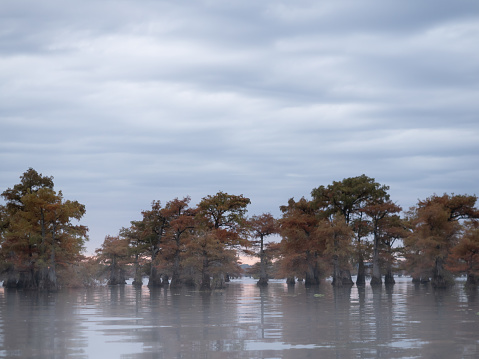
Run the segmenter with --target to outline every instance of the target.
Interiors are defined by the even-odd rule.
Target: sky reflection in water
[[[479,306],[478,291],[466,292],[460,282],[451,290],[435,291],[428,286],[414,286],[408,278],[400,278],[393,288],[372,289],[368,284],[364,289],[355,287],[336,290],[327,282],[316,288],[306,288],[299,282],[293,289],[281,281],[274,281],[265,289],[257,288],[253,280],[246,279],[231,282],[227,289],[206,294],[187,290],[177,292],[167,289],[150,291],[146,286],[136,291],[132,286],[99,288],[90,290],[68,290],[53,294],[38,293],[0,289],[0,356],[26,358],[303,358],[311,357],[332,358],[476,358],[479,354]]]

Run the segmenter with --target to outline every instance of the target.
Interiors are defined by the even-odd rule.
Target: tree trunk
[[[50,265],[48,269],[48,273],[46,285],[46,289],[51,290],[56,290],[58,289],[57,284],[56,267],[55,252],[55,235],[56,227],[54,224],[52,232],[52,244],[51,248]]]
[[[343,284],[340,267],[339,266],[339,259],[337,255],[334,255],[333,258],[333,268],[332,285],[335,287],[341,287],[344,285]]]
[[[118,284],[118,281],[116,267],[116,258],[113,256],[111,265],[110,270],[110,276],[107,284],[110,285],[114,285]]]
[[[297,283],[296,282],[294,275],[293,277],[288,277],[286,280],[287,285],[289,286],[293,286]]]
[[[205,259],[203,260],[202,275],[200,287],[200,291],[207,291],[211,290],[211,280],[210,275],[208,270],[209,264],[207,260]]]
[[[314,269],[316,268],[310,268],[310,270],[305,273],[305,286],[309,286],[318,285],[320,284],[320,280],[316,270]]]
[[[180,276],[180,266],[179,257],[179,253],[178,249],[175,253],[174,259],[173,263],[172,276],[170,284],[170,288],[179,288],[182,286],[182,282]]]
[[[3,286],[6,288],[15,288],[17,287],[18,277],[18,273],[15,269],[13,265],[10,265],[7,270],[6,273],[6,278],[3,283]]]
[[[266,271],[266,261],[264,249],[263,235],[261,235],[260,238],[260,275],[259,280],[256,285],[263,287],[268,285],[268,279]]]
[[[155,267],[158,250],[154,249],[152,250],[151,261],[151,265],[149,278],[148,285],[149,288],[157,288],[162,287],[162,281],[161,276],[158,272],[157,268]]]
[[[223,289],[226,287],[225,280],[225,274],[223,273],[219,273],[213,277],[213,288],[216,289]]]
[[[360,252],[358,256],[358,270],[356,284],[358,286],[365,285],[366,281],[365,280],[365,269],[363,256],[361,252]]]
[[[306,287],[315,285],[317,284],[314,279],[314,275],[310,272],[309,271],[305,273],[305,285]]]
[[[320,284],[320,278],[318,265],[316,261],[318,257],[314,254],[308,253],[307,258],[308,265],[308,269],[305,273],[305,286],[309,286],[318,285]]]
[[[44,289],[50,290],[54,291],[58,289],[57,283],[57,279],[55,267],[53,264],[52,266],[48,268],[48,273],[47,277],[46,286]]]
[[[22,289],[38,289],[38,287],[36,282],[34,273],[32,269],[31,269],[27,271],[20,272],[19,279],[17,283],[17,288]]]
[[[427,275],[423,273],[424,274],[417,274],[413,275],[412,280],[413,283],[418,284],[426,284],[430,282],[430,277]]]
[[[124,269],[120,267],[119,270],[119,277],[120,281],[119,284],[121,285],[125,285],[126,283],[126,274]]]
[[[162,287],[162,281],[161,276],[158,272],[157,268],[152,264],[151,271],[150,269],[150,274],[148,283],[148,287],[153,288],[157,288]]]
[[[361,239],[361,228],[358,228],[357,230],[356,251],[357,255],[358,267],[356,283],[357,286],[363,286],[366,284],[365,275],[364,257],[363,250],[363,245]],[[360,212],[359,223],[360,223],[360,227],[362,227],[361,220],[362,222],[363,212]],[[347,223],[349,223],[349,219],[347,219]]]
[[[395,280],[392,271],[392,269],[389,264],[387,268],[384,281],[385,285],[390,285],[395,284]]]
[[[467,279],[465,285],[469,287],[474,287],[478,286],[479,282],[479,279],[472,273],[467,273]]]
[[[346,269],[342,269],[341,271],[341,275],[343,286],[353,286],[354,284],[354,282],[353,282],[350,270]]]
[[[17,288],[17,279],[14,277],[8,277],[3,283],[3,287],[8,288]]]
[[[113,256],[110,271],[110,276],[109,280],[107,284],[110,285],[122,285],[126,284],[126,282],[124,272],[118,265],[116,256]]]
[[[182,285],[183,285],[189,288],[196,288],[201,282],[201,277],[202,276],[198,275],[197,271],[190,267],[188,267],[183,270],[182,277]]]
[[[373,259],[373,263],[372,274],[370,284],[372,286],[381,286],[382,284],[382,280],[380,268],[379,263],[379,239],[376,232],[374,232],[374,244]]]
[[[172,274],[170,285],[170,288],[178,288],[182,287],[183,283],[180,273],[180,235],[181,235],[178,231],[175,237],[175,241],[176,247],[174,255],[173,263]]]
[[[382,281],[381,277],[374,276],[371,278],[370,285],[373,286],[380,286],[382,285]]]
[[[361,286],[365,285],[366,281],[365,280],[365,272],[364,259],[362,245],[361,240],[359,237],[357,240],[357,251],[358,267],[356,283],[357,286]]]
[[[333,278],[332,285],[335,287],[350,286],[354,284],[352,280],[350,270],[342,269],[339,256],[336,253],[333,257]],[[334,246],[335,250],[339,250],[339,242],[336,235],[334,241]]]
[[[257,281],[257,286],[261,287],[265,287],[268,286],[268,280],[264,278],[259,278],[258,283]]]
[[[391,262],[391,258],[393,258],[392,253],[391,243],[387,242],[388,259],[387,258],[386,271],[384,281],[385,285],[390,285],[395,284],[395,281],[392,268],[393,266]]]
[[[133,286],[137,287],[141,287],[143,283],[142,281],[142,277],[141,268],[139,264],[139,255],[137,254],[135,255],[134,270],[135,270],[134,279],[132,283]]]
[[[211,279],[208,273],[207,274],[206,272],[202,274],[202,281],[200,287],[200,291],[207,291],[211,290],[211,285],[210,283]]]
[[[435,263],[433,274],[431,281],[432,286],[435,288],[445,288],[449,287],[453,284],[449,277],[449,273],[445,270],[444,265],[444,259],[440,257],[437,257]]]
[[[56,290],[55,254],[55,250],[54,246],[55,242],[55,224],[53,224],[52,233],[52,238],[50,259],[47,259],[47,254],[46,250],[47,246],[46,230],[46,226],[44,212],[43,208],[40,209],[41,217],[40,221],[41,227],[40,258],[44,261],[41,265],[37,273],[33,277],[37,277],[36,283],[34,285],[36,289],[45,290]],[[50,264],[47,268],[46,263],[49,262]]]

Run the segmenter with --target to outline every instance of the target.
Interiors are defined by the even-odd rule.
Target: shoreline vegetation
[[[0,205],[0,279],[6,288],[53,291],[66,287],[91,287],[103,282],[109,285],[124,285],[129,277],[133,278],[131,285],[141,287],[147,277],[147,287],[193,288],[204,292],[224,288],[230,279],[245,275],[257,278],[257,286],[267,286],[269,278],[284,278],[290,286],[301,280],[308,287],[330,282],[333,287],[364,286],[368,280],[372,287],[395,284],[395,274],[410,276],[415,283],[429,283],[435,288],[449,288],[458,276],[466,276],[465,285],[475,289],[479,283],[479,214],[476,195],[434,194],[405,211],[390,199],[389,188],[364,175],[348,178],[312,189],[310,198],[290,199],[281,208],[281,218],[274,218],[270,213],[248,216],[246,211],[251,200],[241,195],[232,195],[222,192],[204,197],[197,205],[190,205],[191,197],[177,198],[164,204],[157,200],[153,201],[150,209],[143,211],[141,220],[131,221],[128,227],[121,228],[118,236],[107,236],[91,258],[84,255],[84,246],[88,238],[88,227],[79,223],[86,212],[86,205],[63,198],[62,192],[54,189],[53,177],[44,176],[31,168],[20,176],[20,182],[2,192],[4,204]],[[256,263],[245,269],[240,266],[240,255],[257,258]]]

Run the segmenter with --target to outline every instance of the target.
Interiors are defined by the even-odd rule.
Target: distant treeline
[[[371,286],[393,285],[395,271],[407,272],[416,282],[430,282],[436,289],[451,286],[456,275],[467,275],[467,286],[477,286],[479,276],[479,214],[476,195],[433,195],[404,212],[388,195],[389,188],[364,175],[348,178],[312,189],[310,198],[290,199],[281,208],[282,216],[276,219],[269,213],[247,217],[247,210],[250,200],[242,195],[232,195],[222,192],[204,197],[196,206],[191,206],[189,197],[171,200],[163,205],[158,201],[153,201],[150,209],[141,212],[142,218],[121,229],[118,236],[107,236],[94,257],[83,256],[88,227],[78,224],[85,213],[85,206],[75,201],[65,200],[61,191],[54,191],[53,177],[43,176],[30,167],[20,178],[20,182],[1,193],[6,205],[0,205],[0,269],[5,288],[55,290],[61,287],[93,286],[102,283],[121,286],[129,276],[134,278],[133,285],[141,287],[143,277],[148,275],[148,287],[178,287],[186,286],[206,290],[224,287],[229,278],[241,276],[240,255],[259,257],[258,263],[248,269],[248,274],[258,278],[258,285],[266,286],[269,278],[285,278],[290,285],[300,278],[308,286],[320,284],[325,277],[332,277],[332,286],[353,286],[352,273],[357,274],[356,285],[364,285],[366,281],[366,266],[370,267]]]

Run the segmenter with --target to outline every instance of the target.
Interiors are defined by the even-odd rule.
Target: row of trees
[[[431,282],[434,287],[443,288],[453,284],[452,274],[467,274],[467,284],[476,286],[479,273],[479,210],[475,207],[477,196],[459,195],[435,195],[420,201],[401,217],[402,208],[392,202],[388,193],[389,188],[363,175],[313,189],[311,193],[312,199],[289,200],[288,205],[281,207],[283,215],[280,221],[281,236],[282,275],[304,276],[306,284],[317,284],[323,275],[331,275],[333,286],[353,285],[350,269],[352,264],[357,271],[356,285],[364,285],[366,280],[366,262],[372,266],[370,285],[381,285],[383,281],[387,284],[394,284],[393,270],[401,270],[411,275],[416,282]]]
[[[130,227],[121,229],[119,236],[106,238],[101,248],[97,250],[98,259],[110,271],[109,284],[123,284],[127,265],[132,264],[134,269],[134,285],[142,285],[142,275],[148,274],[148,287],[160,287],[168,283],[172,287],[179,287],[183,285],[198,286],[203,290],[209,290],[212,286],[222,288],[230,275],[240,275],[241,270],[238,263],[238,251],[249,245],[247,231],[244,225],[246,220],[246,207],[251,201],[247,198],[220,192],[215,195],[204,197],[197,207],[190,207],[190,198],[176,199],[169,202],[163,207],[159,201],[154,201],[150,210],[143,211],[141,221],[132,221]]]
[[[350,178],[312,189],[311,198],[291,199],[281,208],[282,216],[277,219],[268,213],[247,218],[247,210],[250,200],[242,195],[232,195],[222,192],[203,198],[197,206],[191,206],[189,197],[169,201],[164,206],[158,201],[152,202],[151,208],[142,212],[142,218],[121,229],[118,236],[107,236],[93,258],[82,257],[83,246],[87,238],[87,228],[76,223],[85,214],[85,207],[77,202],[64,200],[61,193],[53,191],[53,177],[45,177],[30,168],[22,175],[20,183],[2,193],[6,205],[0,206],[0,244],[1,268],[5,286],[12,287],[55,289],[68,278],[78,284],[91,284],[96,279],[105,277],[111,285],[124,283],[127,276],[134,276],[134,285],[142,285],[142,278],[148,275],[148,287],[158,287],[168,285],[172,287],[192,286],[205,290],[223,287],[230,277],[241,275],[240,254],[258,257],[259,261],[250,271],[259,278],[258,285],[267,285],[269,276],[284,278],[292,285],[297,279],[304,280],[306,285],[318,285],[324,277],[331,276],[333,286],[353,285],[352,274],[356,274],[356,285],[364,285],[366,281],[366,268],[371,267],[371,285],[394,284],[394,271],[406,271],[417,282],[431,282],[434,287],[447,287],[453,283],[453,274],[467,274],[468,285],[477,285],[479,273],[479,212],[475,206],[477,197],[467,195],[432,195],[406,212],[389,198],[389,188],[364,175]]]

